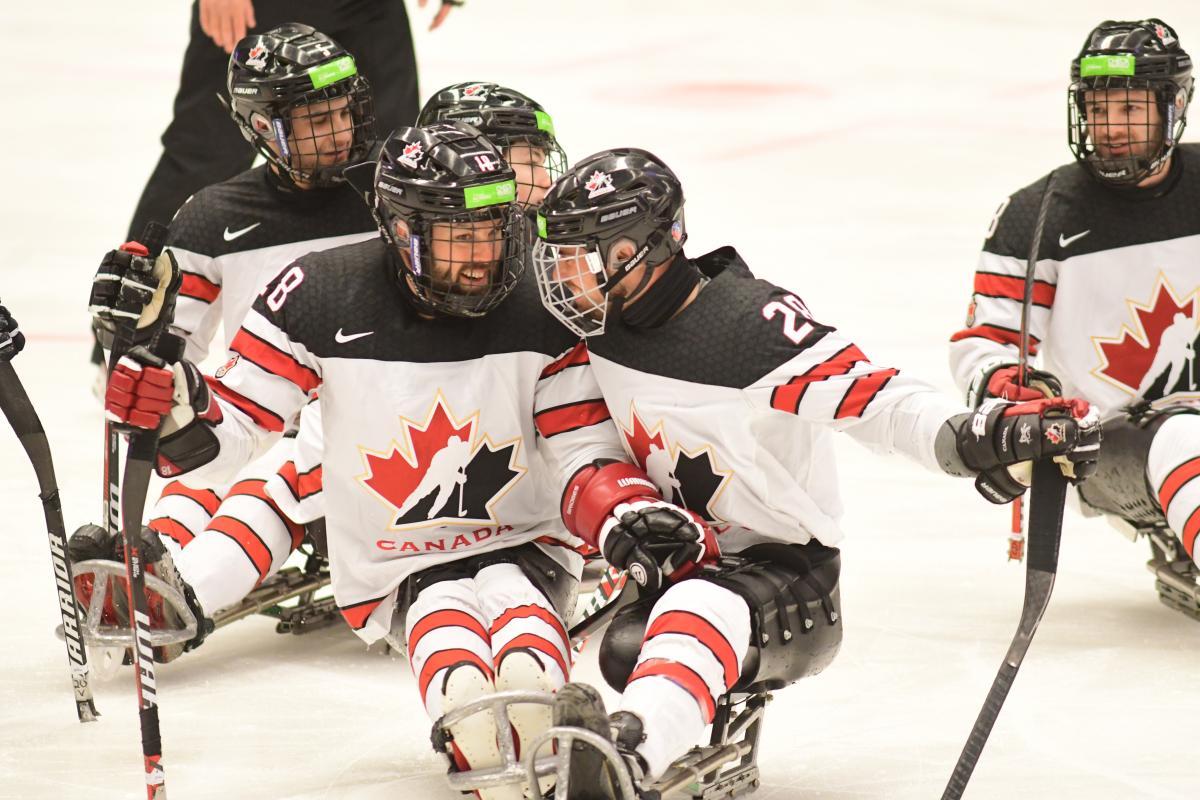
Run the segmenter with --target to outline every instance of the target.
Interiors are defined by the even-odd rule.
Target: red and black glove
[[[715,561],[721,555],[715,534],[701,518],[689,510],[665,501],[656,487],[641,469],[628,463],[601,460],[588,465],[578,471],[569,482],[562,501],[562,514],[568,530],[599,550],[611,565],[627,570],[639,587],[655,592],[666,581],[677,582],[694,573],[701,565]]]
[[[967,403],[972,407],[977,407],[987,399],[996,398],[1019,402],[1036,400],[1048,397],[1062,397],[1061,381],[1050,372],[1026,367],[1024,384],[1018,380],[1019,368],[1016,364],[1003,362],[985,364],[971,381],[967,394]]]
[[[1026,486],[1007,467],[1044,458],[1055,458],[1068,478],[1077,483],[1092,475],[1097,468],[1102,432],[1098,414],[1085,400],[1047,397],[1019,404],[995,398],[985,401],[974,413],[958,419],[956,442],[958,454],[966,466],[977,473],[976,488],[988,499],[996,503],[1006,503],[1025,492]]]
[[[172,410],[175,384],[173,371],[164,360],[156,356],[144,347],[138,346],[130,349],[128,353],[120,358],[109,375],[105,396],[105,415],[112,422],[124,427],[154,430],[158,428],[162,419]]]

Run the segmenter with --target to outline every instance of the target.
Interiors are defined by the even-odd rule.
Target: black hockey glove
[[[699,565],[717,560],[721,553],[712,529],[689,511],[662,500],[636,499],[630,502],[618,504],[612,511],[612,516],[601,528],[599,540],[601,552],[609,563],[621,569],[627,569],[629,574],[640,587],[652,592],[661,587],[665,580],[678,581],[690,575]]]
[[[1001,362],[992,364],[981,369],[972,380],[968,389],[967,402],[972,408],[976,408],[987,399],[998,398],[1010,401],[1022,402],[1036,400],[1046,397],[1062,397],[1061,381],[1052,373],[1027,367],[1025,371],[1025,380],[1023,384],[1018,380],[1019,369],[1017,364]]]
[[[152,261],[146,248],[137,242],[128,242],[119,249],[106,253],[94,278],[89,300],[89,307],[100,344],[110,349],[118,326],[134,330],[133,343],[138,344],[147,342],[157,330],[157,322],[168,312],[181,283],[181,274],[173,255],[168,249]]]
[[[998,399],[986,400],[974,414],[960,416],[950,420],[956,431],[957,452],[965,465],[977,473],[976,487],[983,496],[995,503],[1007,503],[1024,493],[1029,481],[1019,479],[1009,467],[1049,457],[1059,463],[1065,476],[1077,484],[1094,473],[1097,467],[1102,432],[1097,412],[1081,399],[1045,398],[1025,403],[1014,403]]]
[[[3,305],[0,305],[0,361],[9,361],[21,351],[25,344],[25,338],[19,330],[17,322]]]

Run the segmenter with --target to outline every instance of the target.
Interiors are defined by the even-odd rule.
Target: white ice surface
[[[876,362],[901,366],[950,391],[945,342],[962,321],[981,235],[1001,198],[1069,159],[1064,128],[1067,65],[1089,29],[1101,19],[1158,14],[1177,27],[1185,45],[1200,51],[1200,13],[1194,3],[883,1],[879,2],[472,1],[435,34],[418,33],[422,91],[460,80],[491,79],[522,89],[548,106],[569,153],[576,157],[610,146],[650,148],[674,167],[686,185],[691,253],[735,243],[756,272],[798,290],[819,317],[848,331]],[[847,440],[840,453],[847,512],[842,588],[846,634],[842,652],[828,672],[778,693],[766,719],[759,800],[938,797],[1016,627],[1024,569],[1005,562],[1007,512],[982,502],[967,483],[924,472],[897,458],[875,458]],[[101,418],[91,393],[85,297],[98,256],[120,240],[168,119],[187,26],[186,2],[114,2],[6,4],[0,10],[6,112],[0,118],[5,175],[0,202],[0,296],[21,321],[30,345],[15,363],[51,437],[68,529],[99,517]],[[1196,723],[1200,716],[1200,625],[1160,605],[1143,564],[1149,553],[1099,522],[1068,516],[1054,600],[970,785],[969,798],[1127,798],[1173,800],[1198,797]],[[303,637],[277,636],[268,620],[256,617],[217,634],[197,652],[159,670],[164,762],[171,798],[454,798],[428,745],[428,727],[407,664],[369,653],[342,627]],[[4,428],[0,443],[0,798],[104,798],[144,797],[132,675],[98,685],[99,723],[75,722],[63,647],[50,633],[58,618],[37,487],[22,449]],[[576,676],[596,681],[594,646],[586,651]]]

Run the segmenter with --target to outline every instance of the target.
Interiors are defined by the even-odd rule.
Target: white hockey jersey
[[[197,192],[179,210],[170,224],[166,247],[172,251],[182,272],[182,285],[177,299],[173,327],[186,341],[185,357],[199,364],[207,355],[218,326],[223,323],[226,349],[255,298],[267,281],[298,257],[314,251],[371,238],[377,235],[376,224],[361,197],[347,185],[301,192],[284,187],[265,164]]]
[[[587,365],[586,351],[542,309],[532,280],[523,280],[499,308],[480,319],[421,319],[401,296],[391,249],[378,238],[309,255],[284,270],[255,302],[230,346],[233,357],[213,386],[225,416],[214,429],[221,443],[219,458],[196,473],[219,483],[248,459],[261,439],[276,430],[319,388],[321,411],[321,486],[325,504],[333,589],[345,618],[367,642],[389,632],[396,590],[409,574],[439,563],[537,540],[568,569],[579,570],[578,540],[566,533],[559,518],[559,499],[567,478],[587,461],[622,456],[617,434]]]
[[[1030,326],[1031,354],[1040,355],[1040,366],[1058,376],[1067,395],[1082,397],[1098,407],[1103,417],[1144,399],[1157,405],[1200,400],[1200,366],[1195,363],[1200,333],[1200,309],[1197,304],[1200,276],[1200,145],[1185,144],[1176,149],[1170,174],[1160,186],[1145,190],[1117,190],[1100,185],[1076,162],[1056,170],[1036,266]],[[1024,281],[1037,212],[1047,178],[1043,178],[1004,200],[982,249],[965,327],[951,336],[950,361],[956,383],[965,390],[976,373],[996,363],[1017,361]]]
[[[803,544],[813,538],[831,546],[843,537],[837,521],[842,512],[830,433],[842,430],[876,451],[900,452],[935,470],[934,443],[938,431],[949,417],[967,410],[925,384],[894,369],[876,366],[848,339],[829,326],[815,322],[799,296],[753,277],[733,248],[723,248],[694,261],[712,279],[689,307],[660,327],[645,332],[615,324],[605,335],[588,340],[593,370],[630,457],[643,467],[668,500],[685,506],[715,524],[724,550],[731,551],[765,539]]]

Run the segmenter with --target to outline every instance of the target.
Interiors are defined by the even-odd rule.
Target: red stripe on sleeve
[[[254,423],[265,430],[272,432],[282,432],[284,428],[284,423],[281,417],[231,389],[218,380],[205,377],[209,386],[221,399],[226,401],[251,418]]]
[[[976,273],[974,285],[974,291],[979,294],[992,297],[1002,297],[1019,301],[1023,301],[1025,284],[1024,278],[987,273]],[[1041,280],[1034,280],[1032,303],[1048,308],[1052,306],[1056,292],[1056,286]]]
[[[211,516],[217,512],[221,499],[215,492],[209,489],[197,489],[189,487],[178,481],[172,481],[164,488],[159,499],[171,496],[180,496],[185,497],[197,503]]]
[[[238,332],[230,345],[230,350],[240,354],[259,367],[271,373],[290,381],[301,389],[306,395],[320,385],[320,379],[316,372],[302,364],[289,354],[242,328]]]
[[[642,663],[634,670],[626,684],[627,687],[636,680],[646,677],[655,676],[664,677],[682,688],[694,697],[700,706],[706,724],[711,723],[715,715],[715,702],[707,685],[702,678],[689,668],[677,662],[660,659],[651,659]]]
[[[464,629],[476,635],[485,643],[490,645],[491,640],[482,622],[464,611],[451,609],[433,611],[422,618],[414,625],[408,639],[408,650],[410,654],[414,653],[421,639],[432,630],[449,627],[456,627]]]
[[[970,338],[984,338],[998,343],[1019,346],[1020,342],[1020,332],[993,325],[984,324],[958,331],[952,335],[950,341],[955,342]],[[1030,339],[1030,348],[1031,354],[1036,354],[1039,340],[1031,334]]]
[[[1189,481],[1200,475],[1200,456],[1179,465],[1171,471],[1161,485],[1158,493],[1161,508],[1165,514],[1176,493]]]
[[[303,473],[298,476],[298,487],[300,495],[300,499],[305,499],[321,492],[323,485],[323,475],[322,466],[318,465],[307,472]]]
[[[181,285],[179,293],[184,296],[207,303],[213,302],[219,294],[221,289],[220,285],[212,282],[197,274],[183,271]]]
[[[538,379],[548,378],[570,367],[590,364],[590,356],[584,342],[580,342],[564,355],[544,368]]]
[[[550,408],[535,414],[535,424],[539,433],[546,439],[554,436],[602,422],[611,417],[603,400],[595,399]]]
[[[560,636],[564,649],[570,649],[570,640],[563,622],[552,612],[541,606],[533,604],[529,604],[507,609],[491,624],[490,632],[493,636],[506,625],[515,619],[530,618],[538,618],[553,628]]]
[[[844,348],[829,359],[812,367],[804,373],[791,379],[787,384],[776,387],[772,393],[771,405],[775,409],[795,414],[806,390],[813,383],[849,372],[857,362],[866,360],[865,356],[857,346],[851,344]]]
[[[723,669],[725,690],[729,690],[736,682],[740,673],[740,665],[733,648],[724,635],[705,619],[693,613],[684,611],[667,611],[656,618],[645,634],[644,642],[660,634],[681,634],[690,636],[696,639],[708,649],[720,663]]]
[[[436,652],[427,659],[422,668],[418,678],[420,695],[424,704],[428,687],[434,676],[442,669],[455,666],[459,664],[468,664],[479,668],[489,681],[493,681],[493,674],[491,668],[477,655],[471,651],[458,649],[450,649]]]
[[[899,371],[895,369],[884,369],[861,377],[854,381],[842,399],[835,414],[835,419],[861,417],[866,408],[875,397]]]

